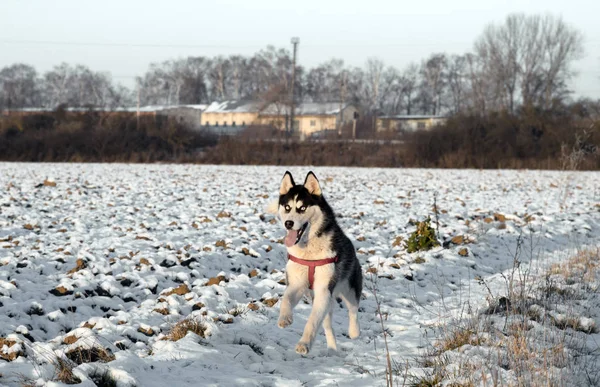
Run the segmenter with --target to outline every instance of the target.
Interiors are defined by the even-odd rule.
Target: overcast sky
[[[0,0],[0,67],[19,62],[29,63],[42,72],[61,62],[86,65],[94,70],[110,72],[116,80],[128,86],[132,85],[134,76],[143,74],[150,63],[188,56],[209,56],[235,54],[249,55],[269,45],[289,48],[292,35],[300,37],[299,64],[309,67],[334,57],[340,58],[350,65],[362,66],[368,57],[378,57],[388,64],[401,69],[412,61],[419,62],[433,52],[464,53],[471,50],[476,38],[489,22],[502,22],[510,12],[549,13],[562,16],[564,20],[584,33],[586,56],[574,66],[580,73],[572,86],[578,95],[600,98],[600,0],[573,0],[513,1],[509,0],[395,1],[302,0],[298,1],[271,0],[209,1],[176,0],[166,1],[138,0],[105,0],[101,1],[65,0]]]

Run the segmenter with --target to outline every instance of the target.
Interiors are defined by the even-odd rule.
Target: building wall
[[[359,111],[358,110],[355,106],[350,105],[345,108],[342,113],[342,124],[344,124],[350,122],[354,119],[354,113]]]
[[[340,114],[303,114],[295,117],[296,124],[295,124],[301,134],[306,135],[310,135],[316,132],[327,130],[336,130]],[[354,119],[354,113],[358,111],[354,106],[348,106],[341,113],[342,120],[341,124],[343,125],[350,122]],[[279,124],[278,128],[284,131],[286,116],[266,116],[263,118],[264,124],[268,124],[273,121]]]
[[[286,119],[287,119],[285,115],[258,115],[257,119],[253,122],[257,125],[271,126],[276,128],[280,130],[285,130],[286,126]]]
[[[324,130],[331,130],[336,128],[337,117],[333,115],[307,115],[299,117],[299,128],[300,132],[306,135],[311,135],[312,133]]]
[[[258,113],[252,112],[204,112],[201,116],[201,120],[202,126],[224,126],[222,125],[232,126],[235,121],[236,126],[246,125],[250,125],[256,123],[258,117]]]
[[[157,112],[157,116],[166,116],[173,119],[185,124],[189,127],[195,129],[200,128],[201,124],[201,116],[202,118],[201,110],[187,107],[175,107],[163,109]]]
[[[281,114],[261,114],[257,112],[245,112],[241,113],[229,112],[204,112],[201,116],[201,122],[202,126],[222,126],[225,124],[230,127],[234,121],[238,127],[244,123],[247,125],[261,125],[272,126],[280,130],[285,130],[288,117],[283,110]],[[295,116],[296,126],[301,134],[307,135],[324,130],[332,130],[337,128],[337,122],[340,116],[339,114],[305,114]],[[347,106],[342,113],[342,124],[352,121],[357,110],[354,106]]]

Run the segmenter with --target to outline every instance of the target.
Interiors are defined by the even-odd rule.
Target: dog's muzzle
[[[298,230],[287,230],[287,233],[284,242],[287,247],[290,247],[298,243],[303,235],[308,226],[308,222],[307,222]]]

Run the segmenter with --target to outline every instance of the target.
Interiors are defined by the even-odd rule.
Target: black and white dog
[[[323,196],[320,185],[315,175],[311,171],[307,175],[303,185],[296,185],[290,172],[286,172],[281,182],[277,212],[287,233],[284,241],[288,254],[286,269],[287,287],[282,298],[278,326],[283,329],[293,322],[292,311],[308,289],[312,290],[313,306],[302,336],[295,349],[298,354],[308,354],[320,325],[324,328],[328,349],[337,350],[335,337],[332,328],[332,309],[336,298],[341,297],[349,311],[349,337],[353,339],[359,336],[358,310],[362,289],[362,271],[352,243],[344,233],[336,221],[333,211]]]

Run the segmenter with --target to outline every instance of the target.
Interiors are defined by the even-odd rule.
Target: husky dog
[[[332,309],[336,298],[341,297],[349,311],[349,337],[355,340],[359,335],[358,310],[362,289],[362,271],[352,243],[344,233],[336,221],[333,211],[323,196],[320,185],[314,173],[308,172],[303,185],[296,185],[290,172],[286,172],[281,182],[277,212],[287,233],[284,241],[288,252],[288,261],[286,267],[286,277],[287,287],[282,298],[278,326],[283,329],[293,322],[292,310],[308,290],[312,290],[313,306],[302,336],[295,349],[298,354],[308,354],[318,329],[322,325],[326,334],[327,347],[331,350],[337,350],[335,337],[332,328]]]

